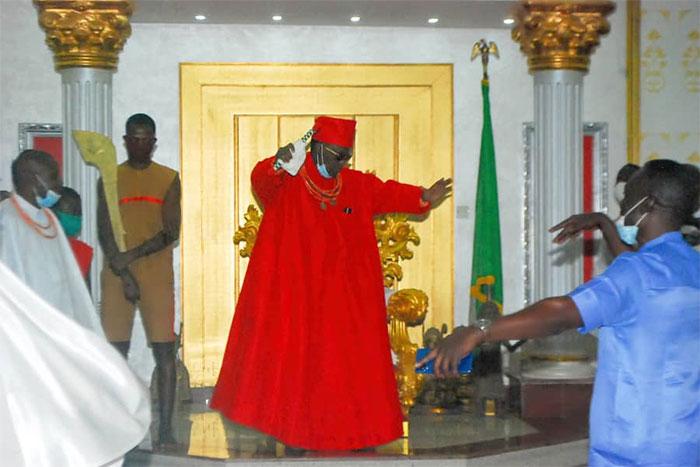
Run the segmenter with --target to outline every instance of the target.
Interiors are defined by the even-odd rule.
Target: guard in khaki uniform
[[[119,252],[113,233],[101,179],[98,184],[98,216],[99,238],[106,260],[101,274],[102,288],[102,326],[108,339],[126,358],[129,348],[135,310],[138,306],[156,362],[159,398],[159,438],[156,446],[165,449],[174,447],[176,443],[172,434],[172,416],[176,381],[174,348],[175,335],[173,330],[174,300],[172,253],[173,244],[179,238],[180,222],[180,182],[177,172],[151,161],[155,143],[155,122],[146,114],[135,114],[127,120],[124,140],[129,160],[118,167],[118,190],[119,208],[125,232],[126,252]]]

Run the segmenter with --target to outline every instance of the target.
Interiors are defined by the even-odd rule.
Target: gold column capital
[[[131,0],[32,0],[38,11],[39,23],[46,33],[46,43],[53,52],[56,70],[73,67],[99,68],[112,70],[117,68],[118,56],[131,33],[131,28],[129,19],[133,11],[133,4]]]
[[[516,11],[516,24],[512,31],[512,38],[521,45],[521,50],[528,58],[529,71],[560,69],[577,70],[587,72],[592,54],[600,42],[600,36],[607,34],[611,28],[606,18],[615,8],[614,2],[607,0],[521,0]]]

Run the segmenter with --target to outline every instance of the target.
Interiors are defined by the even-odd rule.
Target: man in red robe
[[[253,190],[265,210],[237,306],[219,378],[210,405],[233,421],[265,432],[291,447],[318,450],[350,450],[386,444],[402,435],[402,419],[387,332],[382,270],[373,221],[374,216],[392,212],[422,214],[438,204],[451,192],[451,180],[441,179],[428,189],[391,181],[384,182],[373,175],[346,168],[354,146],[355,121],[326,117],[317,117],[310,151],[295,177],[278,167],[291,159],[291,145],[280,149],[275,156],[258,162],[251,175]]]

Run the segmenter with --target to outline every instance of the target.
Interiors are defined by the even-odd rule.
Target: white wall
[[[10,189],[11,183],[9,162],[18,154],[18,123],[23,122],[50,123],[60,123],[62,118],[61,109],[61,89],[60,76],[54,72],[52,54],[44,43],[44,34],[38,24],[37,16],[30,0],[0,0],[0,189]]]
[[[145,24],[136,24],[120,58],[119,70],[114,77],[114,135],[123,135],[123,122],[132,113],[145,112],[153,116],[158,124],[158,149],[155,160],[177,168],[179,164],[179,86],[178,63],[183,62],[299,62],[322,63],[454,63],[455,205],[469,207],[469,218],[456,220],[455,248],[456,324],[466,321],[473,232],[473,209],[481,130],[480,62],[469,62],[472,43],[483,37],[496,42],[501,52],[501,60],[493,60],[490,67],[492,114],[498,167],[506,309],[511,311],[523,302],[522,278],[521,213],[523,191],[522,158],[522,123],[533,119],[532,78],[527,72],[526,61],[511,38],[509,30],[468,30],[429,28],[394,28],[257,26]],[[10,186],[8,163],[17,153],[17,122],[60,121],[60,77],[56,74],[29,0],[0,1],[0,112],[0,189]],[[626,160],[625,15],[624,7],[611,17],[612,31],[593,56],[591,72],[586,78],[584,121],[605,121],[609,123],[611,174],[615,173]]]

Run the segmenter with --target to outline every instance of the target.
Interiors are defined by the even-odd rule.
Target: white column
[[[552,242],[553,235],[548,232],[549,228],[573,214],[582,212],[583,205],[582,180],[582,123],[583,71],[565,70],[541,70],[534,72],[534,100],[535,134],[533,152],[533,171],[532,175],[533,201],[532,205],[534,262],[531,287],[534,300],[567,294],[582,283],[583,274],[581,237],[560,246]],[[531,342],[530,349],[532,353],[553,360],[582,360],[590,356],[590,346],[586,345],[587,339],[574,330],[552,337]],[[572,364],[572,375],[561,369],[567,365],[536,365],[529,369],[536,372],[538,376],[554,377],[546,372],[548,367],[563,378],[593,376],[585,369],[591,367],[579,364]]]
[[[103,260],[97,235],[97,203],[96,184],[99,174],[96,169],[85,164],[72,137],[72,130],[81,130],[98,132],[111,138],[112,130],[112,79],[113,71],[95,68],[75,67],[60,70],[62,81],[63,107],[63,124],[64,184],[78,191],[82,198],[83,218],[83,229],[80,238],[95,249],[95,256],[92,265],[91,273],[92,297],[99,309],[101,295],[100,272],[102,268]]]
[[[568,70],[543,70],[534,73],[534,98],[535,128],[533,170],[533,207],[535,262],[533,293],[535,300],[567,293],[581,283],[582,275],[581,241],[574,241],[561,246],[553,244],[547,229],[569,216],[582,211],[582,112],[583,72]]]

